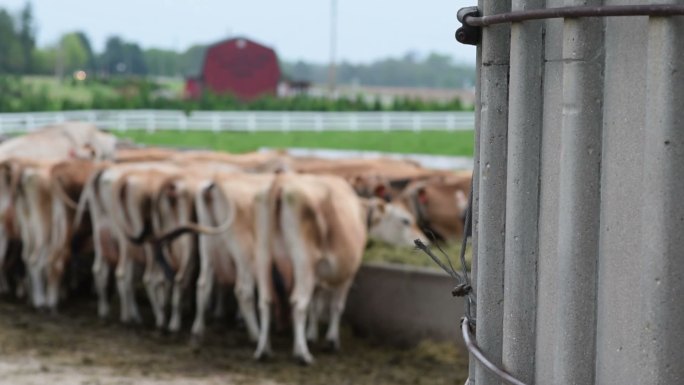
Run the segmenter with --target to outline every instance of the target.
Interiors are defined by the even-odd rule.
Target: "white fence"
[[[89,110],[81,111],[14,113],[0,113],[0,132],[19,132],[50,124],[76,120],[92,122],[102,128],[119,130],[142,129],[150,131],[163,130],[180,130],[245,131],[253,132],[260,131],[352,131],[403,130],[407,131],[440,130],[450,131],[463,130],[472,130],[474,126],[474,112],[282,112],[250,111],[197,111],[187,114],[181,111],[157,110]]]

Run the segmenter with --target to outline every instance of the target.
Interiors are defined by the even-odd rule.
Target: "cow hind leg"
[[[156,267],[156,262],[148,257],[143,278],[144,285],[146,289],[148,297],[154,313],[156,326],[158,329],[162,329],[165,325],[164,302],[164,288],[163,282],[159,282],[160,278],[159,275],[161,274]],[[161,277],[161,280],[165,278]]]
[[[340,343],[340,327],[341,317],[345,306],[346,300],[352,281],[351,279],[340,286],[333,289],[331,294],[329,307],[330,313],[330,320],[326,337],[326,341],[329,347],[334,351],[339,351],[341,346]]]
[[[100,252],[96,252],[95,261],[94,261],[92,270],[95,287],[98,299],[98,316],[103,319],[108,317],[110,313],[110,310],[107,292],[108,284],[109,283],[110,267],[106,262]]]
[[[301,227],[296,206],[284,205],[282,209],[282,229],[289,254],[293,261],[294,273],[294,286],[291,298],[294,338],[293,355],[303,364],[312,364],[314,360],[308,348],[305,331],[307,315],[315,287],[315,273],[309,258],[310,251],[301,232]]]
[[[309,309],[307,329],[307,340],[310,344],[318,341],[319,333],[319,324],[320,304],[321,294],[320,290],[315,290]]]
[[[60,290],[62,279],[64,272],[64,264],[61,259],[51,264],[48,271],[47,278],[47,305],[49,309],[53,312],[57,312]]]
[[[270,225],[271,227],[269,208],[265,194],[259,193],[255,199],[255,215],[256,219],[255,228],[257,236],[255,253],[256,273],[258,292],[258,305],[260,326],[257,347],[254,356],[255,359],[261,359],[271,356],[272,352],[269,337],[271,318],[271,306],[272,302],[271,285],[271,280],[272,262],[270,252]]]
[[[46,303],[45,292],[45,281],[44,270],[40,263],[36,262],[31,263],[28,269],[29,273],[29,278],[31,298],[34,308],[41,310],[45,307]]]
[[[246,324],[250,338],[255,343],[259,337],[259,331],[254,300],[255,282],[250,269],[242,263],[238,262],[237,265],[237,276],[235,288],[235,293],[240,309],[242,315]],[[240,256],[236,259],[243,258],[242,261],[246,260],[247,256]]]
[[[129,260],[126,251],[121,256],[119,263],[117,265],[115,273],[120,300],[120,319],[122,323],[127,324],[133,321],[137,323],[141,322],[140,316],[137,307],[134,294],[133,286],[134,266],[133,261]],[[123,244],[121,249],[125,248],[126,244]]]
[[[5,272],[0,266],[0,295],[4,295],[9,293],[10,289],[10,287],[5,274]]]
[[[195,317],[192,328],[193,343],[198,343],[204,334],[205,330],[205,318],[215,281],[214,270],[212,262],[212,258],[214,250],[213,246],[214,238],[202,234],[199,241],[200,257],[200,271],[196,283],[196,302]],[[221,288],[217,285],[216,290],[217,294],[221,292]]]

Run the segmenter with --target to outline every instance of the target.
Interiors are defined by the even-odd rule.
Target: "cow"
[[[92,239],[90,223],[83,221],[78,228],[73,226],[77,208],[77,204],[86,182],[95,169],[96,164],[89,160],[82,160],[74,159],[60,162],[51,167],[49,172],[51,203],[51,216],[50,229],[51,233],[47,265],[47,305],[53,312],[57,311],[59,289],[66,269],[73,258],[77,255],[89,250],[88,240]]]
[[[16,219],[22,244],[22,258],[27,270],[31,304],[37,309],[43,309],[47,306],[46,287],[47,267],[49,258],[52,233],[51,229],[52,201],[49,173],[56,161],[46,160],[13,159],[15,163],[19,168],[19,174],[15,191],[10,192],[14,197]]]
[[[121,307],[120,317],[121,323],[140,322],[141,318],[132,288],[133,261],[145,262],[151,251],[131,242],[128,237],[138,238],[140,234],[132,234],[140,229],[131,230],[127,215],[135,215],[136,220],[142,215],[138,210],[145,201],[135,201],[131,194],[138,196],[138,187],[146,184],[145,174],[135,174],[134,171],[151,173],[151,182],[156,183],[161,179],[160,172],[166,171],[170,173],[177,172],[178,168],[162,162],[120,163],[119,164],[101,163],[89,179],[82,193],[74,223],[78,227],[86,212],[90,214],[95,254],[93,265],[93,276],[98,299],[98,314],[100,318],[108,318],[110,311],[107,290],[111,270],[114,266]],[[129,176],[135,176],[131,181],[129,190]]]
[[[447,242],[457,241],[463,236],[464,222],[464,217],[468,203],[468,196],[471,186],[471,173],[463,173],[443,180],[419,180],[411,183],[399,196],[394,199],[393,203],[404,208],[413,214],[419,226],[423,232],[436,240]]]
[[[40,128],[22,136],[14,137],[0,143],[0,216],[2,220],[0,226],[0,267],[8,251],[9,246],[19,238],[14,209],[15,203],[11,200],[17,195],[11,192],[12,181],[18,181],[20,171],[12,159],[19,158],[42,160],[62,160],[71,158],[90,159],[108,159],[113,156],[116,138],[112,135],[98,131],[96,127],[90,124],[75,122],[69,122]],[[0,281],[4,280],[3,273],[0,268]]]
[[[254,298],[256,286],[254,257],[256,244],[254,209],[254,199],[257,194],[270,186],[274,176],[267,174],[254,175],[248,174],[229,174],[223,173],[215,176],[213,181],[204,185],[197,193],[195,199],[199,223],[208,228],[217,226],[221,223],[230,223],[229,227],[221,235],[200,234],[200,271],[197,283],[196,314],[192,329],[194,341],[200,340],[205,330],[205,315],[210,299],[211,291],[214,286],[222,287],[234,283],[234,292],[250,338],[256,343],[259,331],[254,302]]]
[[[135,262],[144,265],[143,282],[154,313],[156,326],[161,329],[165,323],[164,307],[168,299],[169,284],[164,278],[161,268],[154,260],[154,252],[153,245],[144,242],[153,234],[153,201],[167,176],[180,172],[179,168],[169,164],[162,163],[151,169],[130,169],[123,172],[114,182],[111,189],[112,209],[111,214],[117,228],[119,256],[116,266],[116,279],[122,306],[122,321],[127,323],[131,316],[136,317],[136,313],[126,314],[127,309],[134,309],[133,276]]]
[[[178,154],[177,150],[162,148],[135,148],[117,149],[113,161],[116,163],[151,162],[156,162],[169,160]]]
[[[91,158],[96,160],[113,159],[115,150],[116,139],[113,135],[99,131],[96,126],[88,123],[76,122],[68,122],[39,128],[25,135],[15,137],[0,143],[0,160],[15,157],[38,159]]]
[[[307,345],[307,338],[315,339],[315,318],[311,303],[317,290],[325,292],[330,311],[330,321],[326,339],[333,348],[339,349],[339,325],[349,288],[360,265],[368,234],[367,226],[375,224],[372,213],[367,213],[368,204],[364,205],[351,187],[342,177],[324,175],[303,175],[284,173],[277,176],[271,186],[257,194],[255,206],[257,243],[256,252],[256,272],[259,297],[258,306],[261,323],[255,358],[259,359],[271,353],[269,339],[271,295],[271,267],[273,263],[280,272],[292,272],[292,278],[285,280],[290,297],[294,332],[294,356],[306,365],[314,362]],[[416,232],[407,237],[406,244],[421,236]],[[305,331],[307,315],[311,321],[309,331]]]
[[[206,151],[182,151],[173,157],[172,161],[183,163],[192,162],[207,162],[228,164],[236,166],[247,172],[256,173],[271,172],[287,170],[291,169],[290,158],[280,152],[255,152],[239,154],[232,154],[220,152]]]
[[[112,216],[118,227],[120,258],[117,264],[117,282],[121,296],[128,294],[125,298],[132,298],[132,265],[134,258],[129,257],[130,243],[142,248],[144,258],[138,258],[137,262],[145,264],[143,281],[155,315],[156,326],[162,330],[166,325],[166,315],[164,310],[169,299],[168,292],[172,287],[172,315],[169,325],[169,330],[178,331],[180,327],[180,307],[183,288],[187,287],[193,250],[192,239],[186,238],[166,249],[161,246],[156,233],[164,230],[168,221],[186,226],[194,227],[184,223],[192,219],[192,204],[181,198],[191,196],[198,183],[205,179],[209,179],[212,173],[220,171],[236,172],[237,168],[224,163],[187,161],[189,162],[163,163],[152,169],[129,169],[112,186],[113,208]],[[166,274],[174,275],[171,280],[166,280]]]
[[[172,310],[168,326],[169,331],[178,332],[181,327],[181,303],[183,294],[191,283],[191,273],[195,266],[193,257],[197,251],[197,246],[193,236],[189,234],[182,235],[175,229],[191,226],[192,222],[197,220],[198,215],[195,203],[197,194],[205,186],[212,183],[214,176],[218,173],[236,173],[240,171],[237,167],[220,163],[203,162],[199,163],[188,163],[183,168],[183,172],[169,176],[162,182],[156,197],[153,202],[153,228],[155,236],[150,240],[163,243],[153,245],[158,248],[168,243],[168,246],[161,249],[162,254],[157,255],[157,262],[162,263],[173,284],[171,299]],[[159,241],[156,238],[165,238],[167,233],[175,234],[168,242]],[[159,249],[155,249],[156,253],[160,253]]]

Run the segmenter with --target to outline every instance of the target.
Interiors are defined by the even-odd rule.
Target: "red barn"
[[[232,38],[212,45],[207,48],[201,68],[200,73],[197,77],[187,79],[185,88],[187,97],[198,98],[204,90],[219,94],[231,94],[243,101],[249,101],[265,95],[276,95],[281,74],[277,56],[274,50],[270,48],[245,38]]]

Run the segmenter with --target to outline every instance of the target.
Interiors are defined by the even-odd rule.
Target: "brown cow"
[[[135,215],[136,219],[140,217],[139,208],[141,203],[131,198],[131,193],[136,194],[138,185],[146,183],[144,176],[134,178],[135,182],[129,191],[128,184],[125,180],[131,171],[150,172],[156,170],[178,172],[177,168],[164,163],[154,162],[141,162],[110,165],[103,164],[91,177],[84,188],[75,222],[77,227],[87,210],[90,214],[95,252],[93,271],[95,286],[98,297],[98,315],[105,319],[110,313],[107,291],[107,286],[111,268],[115,267],[121,307],[120,319],[124,323],[141,320],[139,312],[132,288],[133,261],[146,261],[145,250],[140,246],[131,243],[126,236],[137,237],[134,233],[140,229],[130,229],[131,225],[123,215]],[[123,255],[126,262],[120,264]],[[155,182],[160,178],[154,177]],[[148,249],[148,256],[152,253]]]
[[[113,156],[116,138],[112,135],[98,131],[96,127],[88,123],[69,122],[61,124],[44,127],[25,135],[12,138],[0,143],[0,193],[0,215],[2,219],[0,227],[0,263],[4,258],[11,240],[18,238],[18,228],[15,221],[14,204],[12,200],[16,194],[11,192],[11,181],[18,181],[19,170],[11,159],[19,157],[29,159],[62,160],[71,158],[100,159],[108,159]],[[0,276],[3,272],[0,268]]]
[[[190,162],[206,162],[230,164],[238,167],[247,172],[270,172],[284,170],[290,168],[290,158],[280,152],[255,152],[239,154],[233,154],[209,151],[187,151],[185,152],[180,152],[173,157],[173,161],[183,164]]]
[[[168,177],[163,181],[153,205],[153,223],[154,233],[163,237],[164,233],[171,232],[175,229],[190,226],[197,217],[195,202],[198,191],[207,185],[211,184],[214,176],[218,173],[237,172],[237,168],[231,165],[203,162],[199,163],[190,163],[184,166],[182,172]],[[186,234],[174,239],[163,250],[163,254],[156,257],[166,259],[156,261],[171,269],[173,284],[171,300],[172,310],[168,327],[171,332],[179,332],[181,325],[181,303],[183,294],[189,286],[194,262],[193,256],[197,250],[196,243],[191,235]]]
[[[281,174],[275,180],[271,187],[257,195],[256,210],[257,238],[256,267],[259,297],[260,329],[259,339],[255,357],[260,358],[270,353],[269,335],[271,294],[271,265],[275,264],[280,272],[293,271],[293,279],[290,287],[294,333],[294,356],[308,364],[313,361],[306,342],[307,334],[313,338],[315,317],[311,315],[310,333],[305,333],[307,316],[312,310],[311,303],[315,293],[324,291],[323,297],[329,302],[330,322],[326,338],[334,348],[339,348],[339,324],[351,283],[360,265],[367,238],[366,223],[374,224],[374,220],[368,220],[368,213],[350,185],[340,177],[332,176]],[[414,239],[406,239],[407,243]]]
[[[90,160],[70,160],[57,163],[50,170],[50,189],[52,197],[51,233],[51,241],[47,264],[47,305],[53,312],[57,310],[58,300],[58,294],[63,275],[73,253],[79,252],[79,248],[86,247],[84,241],[91,238],[90,222],[82,222],[78,228],[74,228],[74,219],[76,214],[77,204],[86,182],[97,166]]]
[[[463,237],[464,216],[468,203],[467,197],[470,192],[471,184],[471,174],[462,174],[446,180],[430,180],[413,182],[392,202],[404,207],[414,215],[420,228],[429,236],[448,242],[459,240]]]
[[[200,338],[204,332],[204,319],[215,280],[219,287],[235,283],[234,290],[240,310],[246,323],[250,338],[256,342],[258,335],[258,326],[254,303],[254,294],[256,287],[254,257],[256,242],[254,211],[254,197],[269,187],[273,179],[273,175],[221,174],[215,177],[213,182],[204,186],[196,195],[196,204],[199,223],[207,227],[216,226],[220,223],[228,221],[230,225],[225,233],[218,235],[200,234],[200,258],[201,264],[199,277],[197,283],[197,309],[192,331],[195,338]]]
[[[177,155],[179,151],[171,149],[161,148],[156,148],[135,148],[117,149],[115,155],[114,162],[119,163],[144,162],[163,161],[168,160]]]

